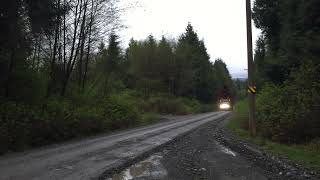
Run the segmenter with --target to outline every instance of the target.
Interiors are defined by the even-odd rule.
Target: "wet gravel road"
[[[106,174],[120,167],[124,167],[135,161],[146,153],[151,152],[157,147],[161,146],[182,135],[200,126],[209,122],[216,122],[224,119],[230,113],[226,112],[215,112],[189,116],[169,117],[170,121],[164,122],[150,126],[98,137],[88,139],[77,142],[67,143],[48,147],[23,153],[15,153],[0,157],[0,180],[30,180],[45,180],[49,179],[56,180],[73,179],[78,180],[82,179],[103,178],[102,174]],[[198,161],[197,159],[184,160],[183,157],[175,159],[171,158],[167,160],[165,166],[175,166],[175,162],[179,162],[178,164],[195,160],[194,163]],[[179,153],[195,153],[188,149],[188,145],[189,141],[180,141],[187,144],[175,152]],[[222,153],[226,158],[221,157],[220,161],[227,161],[232,160],[232,156]],[[202,144],[199,141],[199,151],[206,143]],[[177,177],[179,180],[179,173],[180,169],[176,169]],[[187,165],[182,169],[189,172]],[[169,173],[174,171],[175,169],[171,169]],[[207,156],[204,154],[198,154],[202,156]],[[215,161],[217,166],[219,161]],[[220,156],[218,153],[214,156]],[[159,162],[155,160],[151,162]],[[170,151],[173,153],[176,151]]]
[[[201,126],[185,136],[176,140],[175,142],[165,147],[160,151],[154,154],[146,159],[105,180],[126,180],[130,179],[143,180],[200,180],[204,179],[213,180],[265,180],[272,178],[272,174],[257,167],[254,163],[249,161],[237,153],[218,142],[215,137],[216,132],[223,122],[224,118],[219,121],[213,121]]]
[[[267,180],[320,180],[319,174],[303,166],[290,161],[288,158],[276,156],[254,145],[244,141],[230,132],[225,128],[225,124],[228,122],[229,118],[222,118],[215,121],[211,121],[202,125],[186,134],[172,141],[151,155],[134,164],[107,177],[100,178],[106,180],[127,180],[131,179],[136,180]]]

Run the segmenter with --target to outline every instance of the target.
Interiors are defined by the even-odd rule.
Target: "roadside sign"
[[[257,92],[256,86],[248,86],[248,93],[254,94],[258,93]]]

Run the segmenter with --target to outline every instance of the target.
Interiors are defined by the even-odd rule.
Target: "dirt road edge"
[[[271,154],[262,149],[255,145],[249,143],[241,139],[235,135],[226,128],[225,124],[221,124],[220,128],[216,132],[215,136],[216,140],[225,146],[240,154],[247,159],[253,162],[259,167],[268,171],[276,175],[275,179],[291,179],[304,180],[308,179],[315,180],[320,179],[320,176],[314,172],[298,164],[294,163],[287,159],[283,157],[279,157]]]

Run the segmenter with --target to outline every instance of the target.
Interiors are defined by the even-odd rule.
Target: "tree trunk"
[[[87,77],[88,67],[90,53],[91,43],[91,35],[92,31],[93,17],[93,12],[94,0],[92,0],[91,3],[92,8],[90,18],[89,28],[88,43],[86,58],[85,65],[85,70],[82,84],[82,88],[83,90],[85,89],[85,85]]]
[[[73,62],[75,58],[74,56],[76,43],[77,33],[78,25],[80,17],[77,16],[79,15],[80,16],[82,0],[78,0],[77,2],[74,19],[74,29],[72,43],[70,55],[68,62],[66,63],[66,67],[64,67],[65,71],[64,72],[64,76],[62,84],[61,96],[64,96],[65,94],[68,83],[70,76],[71,73],[73,69],[74,64]],[[80,12],[79,10],[80,8]]]
[[[9,97],[10,85],[11,76],[13,69],[14,60],[15,56],[15,48],[12,48],[10,57],[9,66],[8,70],[7,77],[5,84],[5,97],[7,98]]]
[[[54,80],[54,68],[56,61],[56,57],[58,46],[59,34],[60,18],[58,14],[56,17],[56,18],[55,33],[53,52],[52,60],[51,61],[50,66],[50,70],[49,74],[50,78],[47,90],[47,96],[48,98],[51,94],[51,92]],[[58,0],[57,10],[58,9],[59,11],[60,7],[60,0]]]
[[[81,93],[82,89],[82,85],[83,69],[83,61],[84,51],[84,47],[86,36],[84,31],[86,22],[86,14],[88,2],[88,0],[86,0],[84,6],[84,11],[82,19],[81,27],[80,32],[80,39],[79,39],[81,43],[80,51],[79,62],[79,79],[78,83],[79,89],[79,93]]]
[[[42,39],[40,35],[39,44],[38,42],[38,46],[37,49],[38,47],[37,54],[37,60],[36,71],[39,72],[40,66],[40,57],[41,43]]]

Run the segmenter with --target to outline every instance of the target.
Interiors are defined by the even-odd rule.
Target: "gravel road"
[[[314,172],[283,157],[278,157],[273,155],[254,145],[248,143],[240,139],[224,128],[229,118],[222,118],[215,121],[211,121],[176,139],[148,157],[123,170],[101,179],[108,180],[127,180],[131,179],[136,180],[210,180],[264,180],[268,179],[273,180],[319,180],[320,176]]]
[[[131,164],[147,154],[152,152],[157,148],[169,143],[172,140],[200,126],[209,122],[215,122],[225,118],[230,113],[226,112],[215,112],[189,116],[170,117],[168,121],[149,126],[116,133],[88,139],[77,142],[67,143],[52,146],[22,153],[14,153],[0,157],[0,179],[3,180],[44,180],[51,179],[49,180],[90,179],[103,178],[103,176],[109,174],[119,168],[127,166]],[[167,161],[169,164],[173,161]],[[153,162],[157,162],[155,159]]]
[[[158,152],[125,170],[106,179],[107,180],[126,180],[130,179],[143,180],[150,180],[154,179],[159,180],[200,180],[204,179],[213,180],[266,180],[272,177],[272,174],[257,167],[254,163],[249,161],[237,153],[218,142],[215,137],[215,134],[225,119],[221,119],[220,121],[213,121],[201,126],[183,137],[168,145]]]

